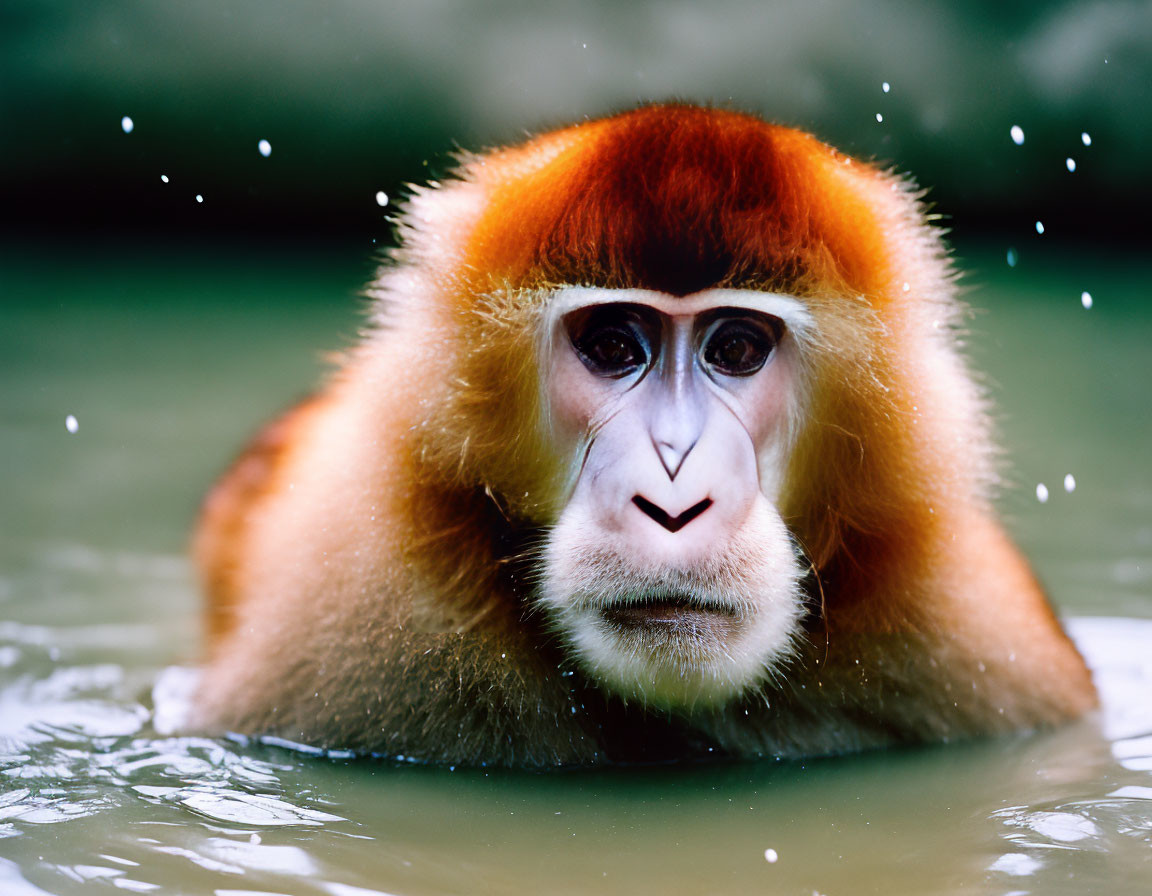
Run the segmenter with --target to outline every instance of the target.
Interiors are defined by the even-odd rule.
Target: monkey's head
[[[971,439],[971,409],[976,401],[943,332],[951,325],[947,276],[938,238],[925,226],[913,192],[899,180],[841,155],[808,136],[735,113],[678,105],[648,107],[463,161],[457,181],[415,193],[401,227],[403,246],[377,289],[398,331],[433,334],[417,352],[429,388],[426,414],[414,427],[425,478],[486,492],[514,524],[545,532],[526,612],[542,611],[570,654],[601,687],[624,698],[683,713],[720,705],[784,671],[813,602],[806,589],[851,533],[879,526],[897,497],[922,489],[925,501],[946,500],[951,486],[969,491],[973,472],[905,461],[893,470],[887,444],[899,440],[903,459],[932,457],[932,439]],[[955,384],[955,407],[941,410],[923,445],[907,445],[922,364],[933,366],[933,380]],[[899,362],[885,347],[902,339]]]

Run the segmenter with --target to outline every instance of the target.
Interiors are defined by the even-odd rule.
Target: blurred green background
[[[916,177],[961,240],[995,235],[1027,245],[1041,219],[1047,241],[1092,240],[1138,245],[1145,240],[1152,184],[1147,155],[1152,144],[1152,3],[1135,0],[1040,2],[854,0],[662,2],[503,0],[174,2],[170,0],[4,0],[0,5],[0,168],[4,229],[10,238],[136,235],[154,240],[325,241],[361,246],[390,238],[377,190],[396,198],[403,184],[444,173],[454,150],[517,140],[524,133],[654,100],[677,98],[732,105],[812,131],[850,153],[892,164]],[[1022,146],[1009,137],[1014,124],[1025,132]],[[268,158],[257,152],[260,139],[272,144]]]

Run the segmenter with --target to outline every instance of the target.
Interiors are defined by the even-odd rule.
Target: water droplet
[[[1006,256],[1007,263],[1009,267],[1015,267],[1018,261],[1018,254],[1016,248],[1008,248]]]
[[[905,281],[902,285],[902,292],[910,292],[911,287],[909,282]]]
[[[375,199],[378,206],[383,207],[387,206],[389,201],[388,195],[383,191],[378,191],[375,195]]]
[[[778,860],[778,855],[777,851],[771,848],[767,848],[764,853],[765,860],[769,863],[776,863]]]
[[[169,179],[167,175],[162,174],[161,177],[161,181],[164,183],[169,183]]]
[[[1090,293],[1084,290],[1081,294],[1081,302],[1084,309],[1090,309],[1093,305],[1093,299]]]
[[[122,129],[125,134],[131,133],[134,128],[134,121],[130,116],[124,115],[121,121],[121,125]]]
[[[203,198],[202,194],[197,194],[195,198],[197,203],[203,203]]]
[[[1041,235],[1045,232],[1045,228],[1042,222],[1038,220],[1035,223],[1035,227],[1037,234],[1041,234]]]
[[[1010,130],[1010,135],[1013,142],[1018,146],[1024,144],[1025,136],[1023,130],[1019,125],[1013,125]]]
[[[882,83],[882,91],[887,94],[890,90],[890,83],[886,81]]]
[[[1074,172],[1076,169],[1076,163],[1074,159],[1070,157],[1068,157],[1065,162],[1067,170],[1070,172]]]
[[[1037,500],[1041,503],[1046,503],[1049,497],[1049,493],[1048,489],[1044,483],[1038,483],[1036,487],[1036,494]]]
[[[271,152],[271,145],[269,141],[265,139],[261,139],[258,143],[258,150],[263,157],[269,157]]]
[[[75,435],[79,428],[77,419],[74,415],[70,414],[66,416],[65,425],[68,432]]]
[[[1091,137],[1088,132],[1081,132],[1081,140],[1083,145],[1087,146],[1091,145],[1092,141]]]
[[[883,117],[881,113],[876,113],[875,117],[877,122],[883,122]]]
[[[1074,476],[1070,473],[1065,475],[1063,482],[1065,491],[1069,493],[1073,492],[1076,487],[1076,481]]]

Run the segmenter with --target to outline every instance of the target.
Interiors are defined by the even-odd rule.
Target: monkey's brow
[[[602,304],[628,304],[652,307],[665,313],[690,314],[713,309],[720,306],[760,312],[781,319],[791,331],[802,335],[813,327],[814,320],[806,305],[797,297],[785,294],[743,289],[711,289],[680,297],[645,289],[616,289],[574,286],[557,289],[549,301],[548,314],[552,322],[577,309]]]

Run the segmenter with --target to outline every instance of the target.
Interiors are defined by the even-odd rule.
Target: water
[[[998,248],[974,255],[972,352],[997,393],[1012,467],[1002,506],[1089,657],[1106,703],[1099,717],[1039,735],[796,763],[755,763],[553,774],[433,769],[310,755],[280,747],[170,735],[163,715],[198,644],[198,602],[184,552],[189,522],[207,484],[254,424],[307,391],[323,364],[320,352],[346,345],[358,325],[351,293],[367,269],[356,256],[227,256],[202,252],[107,259],[107,253],[53,258],[33,252],[0,259],[0,841],[0,894],[88,893],[97,888],[196,894],[683,893],[1144,893],[1152,876],[1152,404],[1152,323],[1144,270],[1125,257],[1039,257],[1026,247],[1012,269]],[[1078,297],[1087,285],[1096,301],[1087,311]],[[1035,497],[1040,482],[1050,485],[1047,503]]]

